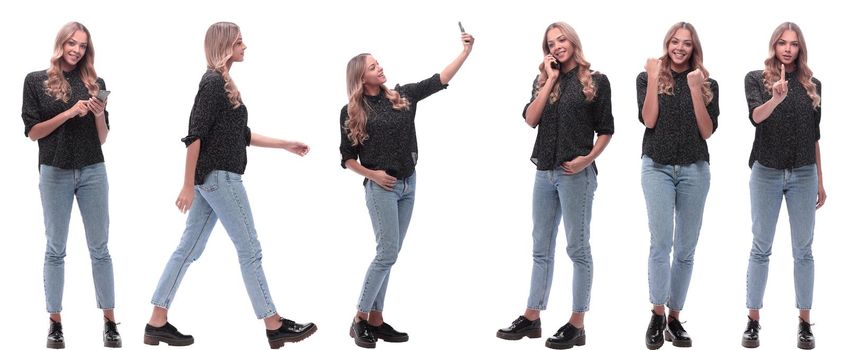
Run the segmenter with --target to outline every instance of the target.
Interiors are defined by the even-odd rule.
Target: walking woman
[[[83,221],[93,274],[97,307],[103,310],[104,322],[103,342],[105,347],[121,347],[121,338],[117,330],[114,314],[115,300],[113,268],[107,245],[109,232],[108,183],[101,145],[105,142],[109,131],[108,114],[105,109],[106,101],[97,98],[99,91],[107,89],[103,80],[99,78],[94,68],[95,51],[89,30],[79,22],[69,22],[61,28],[56,37],[53,55],[47,70],[33,72],[27,75],[24,83],[22,116],[25,128],[23,134],[39,144],[39,182],[47,243],[44,266],[44,282],[47,310],[50,315],[50,327],[47,339],[47,348],[65,348],[61,319],[64,278],[64,262],[72,205],[75,197]]]
[[[210,26],[206,34],[205,47],[208,69],[202,78],[190,117],[188,136],[181,140],[188,146],[183,187],[176,201],[177,208],[183,212],[189,211],[185,229],[180,242],[167,264],[152,298],[153,313],[145,328],[144,343],[154,345],[164,342],[174,346],[191,345],[194,340],[192,336],[181,334],[167,319],[168,311],[181,281],[189,265],[201,255],[216,223],[219,219],[236,247],[244,283],[257,318],[263,319],[270,347],[274,349],[282,347],[285,342],[297,342],[313,334],[318,328],[312,323],[302,324],[280,317],[272,300],[261,262],[262,254],[247,195],[241,179],[247,162],[246,149],[248,145],[283,149],[301,156],[306,155],[310,148],[303,143],[277,139],[253,133],[247,125],[247,110],[230,73],[232,63],[243,61],[246,48],[238,25],[227,22],[219,22]]]
[[[658,59],[648,58],[644,71],[637,76],[637,98],[639,119],[645,126],[643,141],[641,179],[646,204],[651,240],[648,267],[649,294],[653,309],[645,341],[648,349],[659,349],[665,340],[670,341],[677,347],[690,347],[693,343],[679,320],[686,297],[692,273],[695,250],[700,232],[705,203],[710,184],[709,154],[706,141],[717,129],[719,110],[719,94],[717,81],[711,79],[703,64],[703,51],[696,30],[690,23],[678,22],[668,30],[663,43],[664,55]],[[669,256],[673,249],[674,258],[670,263]],[[666,304],[670,314],[666,320]]]
[[[416,106],[419,101],[447,87],[472,50],[474,39],[470,34],[462,33],[463,51],[441,73],[416,83],[407,84],[390,89],[385,86],[386,79],[383,69],[374,57],[369,54],[361,54],[354,57],[347,64],[347,79],[348,104],[342,108],[340,117],[341,135],[340,149],[342,166],[364,177],[365,200],[371,219],[377,245],[376,254],[366,273],[357,307],[357,311],[350,329],[350,335],[359,347],[374,348],[378,339],[390,342],[405,342],[409,338],[407,334],[396,330],[383,320],[384,301],[392,266],[396,261],[410,222],[415,197],[416,179],[415,168],[418,156],[415,122]]]
[[[525,107],[523,115],[528,126],[538,129],[531,160],[537,167],[533,192],[533,262],[530,291],[525,312],[508,327],[498,330],[497,337],[509,340],[517,340],[524,337],[537,338],[541,336],[540,312],[546,308],[553,277],[556,238],[560,221],[564,221],[567,244],[566,251],[573,264],[572,299],[572,313],[569,321],[547,340],[545,345],[550,348],[563,349],[585,344],[584,317],[589,308],[593,271],[593,265],[589,241],[592,204],[597,185],[595,160],[608,144],[614,131],[614,122],[611,110],[610,84],[606,76],[590,70],[590,64],[584,56],[580,40],[575,30],[563,21],[549,25],[545,31],[542,46],[544,57],[532,90],[531,100]]]
[[[747,291],[748,323],[742,339],[742,346],[751,348],[759,346],[759,311],[762,307],[768,272],[769,259],[781,205],[785,197],[789,218],[794,266],[794,278],[796,306],[799,310],[799,323],[797,346],[802,349],[813,349],[816,342],[811,331],[810,312],[813,297],[814,265],[812,250],[816,209],[821,208],[827,198],[823,183],[819,142],[821,113],[821,84],[807,65],[807,46],[800,28],[795,23],[787,22],[779,25],[772,34],[764,69],[750,72],[745,79],[745,88],[749,109],[749,118],[756,129],[749,165],[751,169],[750,188],[753,242],[750,254],[747,276]]]

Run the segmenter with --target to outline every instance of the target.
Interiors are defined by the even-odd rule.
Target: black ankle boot
[[[57,322],[51,319],[50,318],[51,325],[48,333],[46,347],[53,349],[61,349],[65,348],[65,344],[63,335],[62,326],[61,322]]]
[[[799,317],[798,338],[797,347],[801,349],[815,349],[815,339],[812,333],[811,328],[811,324],[805,321]]]
[[[104,324],[104,328],[103,339],[104,347],[115,348],[122,348],[122,342],[121,337],[117,329],[117,324],[110,320],[106,319]]]
[[[667,325],[665,315],[663,314],[658,315],[652,311],[652,315],[646,334],[645,338],[646,348],[653,350],[658,349],[664,344],[663,333]]]
[[[746,348],[757,348],[759,345],[759,336],[758,334],[761,327],[758,320],[754,320],[749,315],[747,326],[742,338],[742,346]]]
[[[281,318],[280,320],[282,323],[281,327],[275,330],[266,330],[266,334],[268,338],[269,344],[272,349],[277,349],[283,346],[287,342],[298,342],[308,337],[317,331],[317,326],[312,323],[299,324],[292,320]]]
[[[667,326],[664,332],[665,337],[665,341],[670,341],[676,347],[692,347],[692,341],[688,334],[683,327],[681,323],[678,319],[671,317],[668,318]]]

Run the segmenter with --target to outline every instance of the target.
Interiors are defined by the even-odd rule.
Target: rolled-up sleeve
[[[408,99],[410,103],[415,103],[439,91],[447,88],[449,84],[442,84],[440,78],[440,74],[436,73],[431,77],[416,83],[412,83],[403,85],[397,85],[395,90]]]
[[[24,125],[24,135],[28,137],[29,133],[34,126],[43,121],[39,104],[39,94],[43,94],[42,82],[39,81],[34,73],[30,73],[25,79],[23,89],[22,117]]]
[[[762,71],[752,71],[747,74],[745,78],[745,92],[747,100],[749,112],[749,119],[753,126],[757,125],[753,118],[753,111],[758,107],[762,105],[765,101],[763,97],[764,93],[764,88],[762,80]]]
[[[710,79],[710,87],[713,97],[709,104],[706,106],[708,114],[709,115],[713,125],[712,130],[714,133],[717,129],[718,125],[718,117],[720,113],[719,104],[719,86],[716,80]]]
[[[228,99],[225,92],[223,79],[219,76],[215,76],[201,82],[190,116],[188,135],[181,139],[187,147],[197,140],[202,140],[206,138],[214,124],[216,116],[221,115],[220,111],[224,108],[229,108]],[[250,132],[248,127],[247,132]]]
[[[593,116],[595,132],[599,135],[612,135],[614,132],[614,120],[611,107],[611,90],[609,81],[605,75],[601,74],[597,74],[595,79],[596,87],[596,92],[593,104]]]
[[[341,136],[340,145],[339,149],[341,154],[341,167],[346,169],[346,161],[350,159],[358,160],[358,147],[353,146],[352,141],[348,138],[347,133],[347,129],[345,125],[346,121],[348,117],[347,106],[342,108],[340,118],[340,130]]]
[[[640,122],[644,125],[645,123],[643,117],[642,112],[647,94],[647,72],[642,72],[637,76],[636,83],[637,98],[638,114],[638,118]]]

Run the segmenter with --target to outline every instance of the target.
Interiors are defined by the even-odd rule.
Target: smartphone
[[[458,23],[460,31],[463,33],[465,33],[465,30],[460,20]]]
[[[550,64],[551,68],[557,70],[561,69],[560,68],[559,62],[556,61],[552,61]]]
[[[105,102],[108,97],[110,93],[110,91],[108,90],[99,90],[96,97],[98,97],[96,98],[102,102]]]

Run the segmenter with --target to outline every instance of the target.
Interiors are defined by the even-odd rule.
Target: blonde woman
[[[93,273],[97,305],[103,312],[105,322],[103,338],[105,347],[121,347],[121,338],[117,330],[113,311],[115,304],[113,267],[108,248],[109,221],[108,204],[108,182],[101,145],[106,141],[109,130],[106,102],[98,99],[98,91],[106,89],[105,83],[97,74],[94,68],[95,51],[89,30],[79,22],[70,22],[62,27],[56,37],[53,55],[48,70],[32,72],[25,78],[22,113],[25,128],[23,134],[39,144],[39,187],[41,195],[47,243],[44,266],[44,283],[48,313],[50,314],[50,328],[47,339],[47,348],[65,348],[61,319],[64,278],[64,261],[72,206],[75,197],[83,220]]]
[[[645,126],[643,140],[641,178],[646,205],[651,239],[648,267],[649,295],[653,309],[645,340],[648,349],[658,349],[666,340],[679,347],[691,347],[692,341],[679,319],[688,292],[707,194],[710,186],[709,152],[706,141],[718,127],[719,93],[717,82],[710,78],[703,64],[703,50],[695,28],[691,23],[678,22],[669,29],[663,42],[664,55],[658,59],[648,58],[644,71],[637,76],[637,98],[639,119]],[[674,259],[668,259],[673,249]],[[666,319],[666,304],[670,312]]]
[[[282,347],[285,342],[297,342],[313,334],[318,328],[312,323],[302,324],[280,317],[272,300],[262,266],[262,252],[255,228],[249,203],[241,178],[246,166],[246,146],[251,145],[261,147],[280,148],[301,156],[308,154],[309,147],[303,143],[277,139],[253,133],[247,125],[247,110],[229,71],[233,63],[243,61],[246,48],[238,26],[228,22],[219,22],[210,26],[206,34],[205,47],[208,69],[202,77],[190,118],[188,135],[181,140],[188,146],[183,187],[176,201],[177,208],[184,213],[189,212],[185,230],[179,244],[167,264],[152,298],[153,313],[145,329],[144,344],[157,345],[161,342],[176,346],[189,345],[195,340],[189,335],[184,335],[168,322],[167,314],[180,283],[189,265],[200,256],[216,223],[219,219],[236,247],[244,283],[257,319],[263,319],[270,347],[274,349]]]
[[[592,70],[583,53],[581,42],[574,28],[562,21],[547,26],[542,42],[543,62],[539,67],[540,73],[534,81],[530,102],[525,106],[523,115],[529,127],[538,128],[536,140],[531,158],[537,169],[533,193],[533,262],[530,291],[525,312],[509,326],[497,331],[496,336],[503,339],[512,340],[541,337],[541,311],[546,309],[553,277],[556,238],[560,221],[564,221],[567,244],[566,251],[573,264],[572,299],[572,311],[569,321],[547,340],[545,345],[551,348],[562,349],[585,344],[584,317],[589,308],[593,273],[593,263],[589,241],[593,196],[597,187],[595,159],[601,154],[609,142],[614,131],[614,123],[611,107],[610,85],[606,76]]]
[[[781,205],[785,198],[790,223],[794,262],[794,277],[796,306],[799,310],[799,323],[797,346],[802,349],[815,348],[815,339],[811,331],[810,312],[813,297],[814,265],[812,250],[816,210],[824,205],[827,197],[823,183],[819,142],[821,114],[821,84],[807,65],[807,46],[800,28],[794,23],[784,22],[775,29],[769,43],[769,50],[764,69],[749,72],[744,80],[749,109],[749,118],[756,129],[749,164],[751,168],[750,189],[753,240],[747,274],[747,291],[748,323],[742,339],[742,346],[751,348],[759,346],[759,311],[762,307],[768,272],[769,259]]]
[[[418,156],[415,126],[414,122],[417,102],[447,87],[448,83],[458,71],[472,50],[474,39],[470,34],[462,33],[463,51],[442,72],[420,82],[390,88],[385,87],[386,77],[381,66],[371,54],[361,54],[352,58],[347,64],[347,78],[348,104],[342,108],[340,119],[341,140],[340,147],[342,167],[349,169],[364,177],[365,198],[371,219],[377,245],[376,254],[366,273],[359,299],[355,316],[349,332],[357,346],[374,349],[378,338],[388,342],[406,342],[410,337],[405,333],[397,331],[383,320],[383,307],[391,268],[397,259],[411,218],[415,195],[416,182],[415,167]]]

